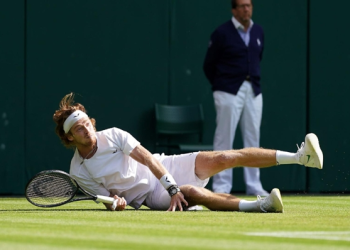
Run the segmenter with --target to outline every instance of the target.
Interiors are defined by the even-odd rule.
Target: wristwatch
[[[167,190],[169,194],[171,197],[179,192],[181,192],[181,191],[177,185],[173,185],[171,186],[167,189]]]

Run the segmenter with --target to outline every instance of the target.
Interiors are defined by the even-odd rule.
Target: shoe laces
[[[260,198],[262,197],[259,195],[257,195],[257,200],[258,200],[260,204],[260,208],[263,212],[267,213],[267,210],[266,212],[265,207],[269,207],[271,204],[269,203],[271,203],[270,199],[266,199],[268,198],[268,196],[264,198]],[[266,206],[263,206],[264,205]]]
[[[304,142],[302,142],[299,148],[298,144],[296,144],[296,145],[298,149],[297,153],[298,152],[301,151],[304,147]]]
[[[302,142],[299,148],[298,144],[296,144],[297,148],[298,148],[297,153],[297,154],[299,158],[303,156],[302,151],[304,147],[305,143],[304,145],[304,142]]]

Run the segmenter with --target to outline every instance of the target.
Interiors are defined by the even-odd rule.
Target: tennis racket
[[[104,203],[113,204],[112,207],[114,211],[117,206],[118,200],[110,197],[97,195],[92,194],[80,187],[76,180],[68,174],[62,171],[58,170],[49,170],[40,172],[31,179],[28,183],[26,187],[25,195],[27,200],[34,205],[40,207],[54,207],[63,205],[71,202],[85,200],[90,200],[99,201]],[[76,197],[77,193],[79,190],[87,196],[85,197]]]

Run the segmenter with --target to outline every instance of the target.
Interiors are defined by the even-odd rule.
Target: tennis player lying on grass
[[[283,212],[283,205],[280,192],[276,187],[265,199],[258,196],[256,201],[243,200],[229,194],[214,193],[204,188],[208,182],[210,177],[225,169],[242,166],[256,167],[260,168],[286,164],[298,164],[321,169],[323,165],[323,155],[316,135],[308,134],[296,153],[260,148],[247,148],[238,150],[198,152],[171,156],[152,154],[142,146],[132,135],[118,128],[112,128],[96,132],[95,125],[95,119],[89,118],[83,105],[74,102],[74,96],[72,92],[63,98],[59,104],[60,109],[55,112],[53,118],[56,124],[56,132],[65,146],[75,148],[75,152],[70,164],[70,173],[83,188],[95,194],[109,196],[119,199],[116,210],[123,211],[128,204],[137,210],[142,204],[152,209],[174,211],[178,209],[182,211],[191,206],[203,205],[210,210],[260,212]],[[107,209],[112,210],[111,205],[105,204]]]

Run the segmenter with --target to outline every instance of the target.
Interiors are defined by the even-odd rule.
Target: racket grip
[[[109,204],[112,204],[112,209],[115,210],[117,206],[118,199],[113,199],[115,198],[105,196],[97,195],[96,194],[97,199],[96,197],[96,201],[98,201]]]
[[[112,204],[112,209],[115,210],[117,206],[118,199],[117,200],[116,198]]]

